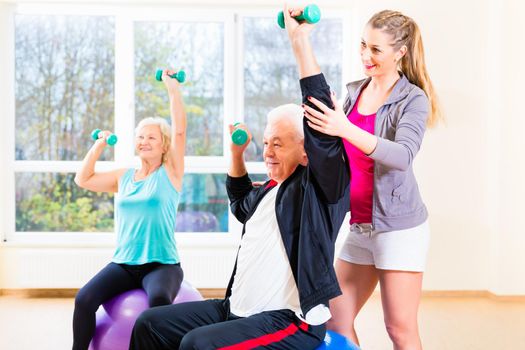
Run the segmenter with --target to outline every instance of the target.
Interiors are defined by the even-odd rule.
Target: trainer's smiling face
[[[392,36],[379,29],[373,28],[368,24],[365,28],[361,42],[360,51],[364,72],[368,77],[376,77],[395,73],[398,68],[398,62],[403,57],[406,52],[406,46],[403,45],[399,50],[395,50],[392,45],[393,40]]]
[[[285,181],[295,170],[299,164],[304,165],[308,164],[303,141],[291,122],[284,119],[271,122],[267,125],[264,134],[264,147],[263,156],[267,171],[269,177],[279,183]]]

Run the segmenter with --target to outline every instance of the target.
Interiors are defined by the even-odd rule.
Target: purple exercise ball
[[[105,303],[98,310],[96,314],[96,328],[94,336],[89,346],[89,350],[127,350],[129,347],[129,343],[133,326],[136,320],[141,313],[149,307],[147,295],[143,289],[133,289],[116,296]],[[204,300],[199,292],[187,282],[183,281],[173,304]]]
[[[213,213],[204,211],[194,211],[189,210],[185,211],[177,212],[176,225],[176,232],[214,232],[219,230],[219,222],[217,218]]]

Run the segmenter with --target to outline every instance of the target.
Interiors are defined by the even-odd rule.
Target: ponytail
[[[411,83],[421,88],[428,97],[430,110],[427,122],[427,126],[431,127],[443,120],[442,112],[437,95],[427,71],[425,63],[423,42],[419,28],[415,21],[399,12],[388,10],[384,10],[372,16],[368,23],[375,29],[379,29],[391,35],[394,39],[393,48],[398,51],[404,44],[407,49],[406,54],[402,57],[399,63],[400,69]]]

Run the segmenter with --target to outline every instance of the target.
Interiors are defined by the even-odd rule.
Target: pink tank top
[[[350,223],[372,223],[373,183],[374,185],[374,161],[360,150],[344,139],[344,146],[349,159],[349,164],[351,176],[350,189],[350,206],[351,216]],[[348,116],[349,121],[369,133],[374,134],[374,125],[376,114],[366,115],[361,115],[358,111],[359,96]]]

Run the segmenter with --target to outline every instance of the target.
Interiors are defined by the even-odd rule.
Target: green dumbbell
[[[171,75],[168,75],[172,78],[175,78],[179,83],[183,83],[184,82],[186,78],[186,74],[185,71],[181,70]],[[158,82],[162,81],[163,70],[161,69],[157,69],[155,77]]]
[[[233,132],[231,136],[232,142],[237,145],[241,146],[241,145],[245,144],[248,139],[248,134],[245,130],[240,128],[236,128]],[[241,123],[238,122],[233,125],[235,127]]]
[[[321,18],[321,14],[320,10],[318,6],[314,4],[310,4],[305,7],[301,15],[294,17],[297,21],[306,21],[307,23],[314,24],[318,22]],[[277,21],[280,27],[283,29],[285,28],[284,16],[283,11],[280,11],[277,18]]]
[[[116,135],[114,134],[110,134],[106,139],[106,143],[111,146],[113,146],[117,143],[118,139]],[[92,139],[96,141],[97,140],[99,139],[99,134],[101,131],[100,129],[96,129],[92,131],[91,135]]]

